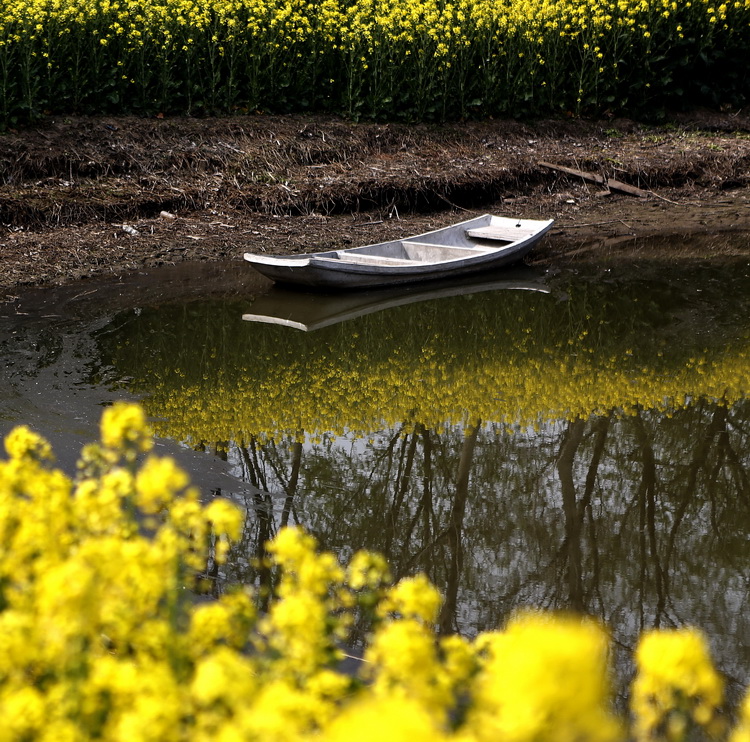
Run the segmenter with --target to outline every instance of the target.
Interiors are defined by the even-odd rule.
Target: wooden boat
[[[444,278],[453,278],[496,268],[520,261],[551,227],[554,220],[513,219],[486,214],[451,226],[408,238],[354,248],[288,256],[275,256],[246,253],[244,257],[256,270],[277,282],[340,289],[394,285]]]
[[[525,266],[490,274],[476,275],[458,283],[438,280],[425,285],[414,285],[349,292],[324,293],[303,291],[273,286],[268,292],[257,297],[251,305],[251,311],[242,315],[244,321],[280,325],[308,332],[344,322],[370,314],[406,305],[446,298],[502,290],[550,292],[541,274]]]

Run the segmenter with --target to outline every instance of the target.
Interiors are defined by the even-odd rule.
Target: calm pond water
[[[247,508],[246,530],[218,584],[259,581],[253,559],[282,524],[300,523],[344,559],[361,547],[386,553],[396,577],[422,570],[444,591],[441,630],[469,634],[500,625],[519,606],[578,609],[601,617],[611,629],[617,649],[629,650],[644,627],[693,624],[704,628],[735,696],[750,676],[750,266],[746,260],[732,263],[624,264],[544,275],[524,271],[477,279],[459,292],[444,286],[334,298],[288,294],[260,282],[258,289],[182,301],[146,293],[138,303],[112,288],[95,287],[87,311],[71,312],[71,299],[0,318],[4,381],[0,401],[2,433],[19,421],[30,422],[51,438],[66,464],[83,441],[93,437],[101,406],[119,397],[139,398],[153,418],[163,452],[174,452],[205,492],[222,493]]]

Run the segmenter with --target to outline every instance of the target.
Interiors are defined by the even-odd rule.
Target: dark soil
[[[60,284],[189,260],[241,259],[243,252],[289,253],[375,242],[426,231],[485,211],[522,217],[555,217],[556,229],[531,253],[531,263],[558,263],[636,253],[643,258],[666,249],[677,256],[750,255],[750,115],[697,112],[654,127],[627,120],[514,122],[497,120],[435,126],[353,123],[333,118],[260,116],[213,119],[70,118],[46,121],[38,127],[0,135],[0,296],[10,296],[22,286]],[[644,197],[627,195],[542,166],[540,161],[565,166],[626,183],[648,192]],[[700,235],[681,247],[642,238],[677,234]]]

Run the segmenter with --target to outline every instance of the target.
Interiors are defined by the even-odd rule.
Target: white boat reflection
[[[514,270],[505,270],[496,277],[481,276],[458,284],[454,282],[432,282],[428,288],[421,286],[407,286],[385,289],[332,294],[310,293],[274,286],[268,292],[255,299],[251,307],[253,311],[242,315],[242,319],[247,321],[281,325],[309,332],[369,314],[404,305],[435,299],[501,290],[517,290],[550,293],[541,273],[528,268],[521,268]]]

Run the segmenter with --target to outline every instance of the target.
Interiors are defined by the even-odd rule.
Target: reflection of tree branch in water
[[[423,542],[427,542],[430,532],[436,530],[439,524],[433,505],[433,468],[432,464],[433,446],[433,440],[428,429],[424,428],[422,433],[424,452],[423,483],[423,493],[420,507],[423,514]]]
[[[297,490],[302,458],[302,443],[298,440],[292,445],[292,468],[286,488],[286,495],[280,525],[282,528],[287,526],[289,518],[290,512],[294,512],[295,520],[299,525],[299,519],[293,509],[293,503]]]
[[[271,439],[265,444],[259,447],[265,455],[264,460],[270,468],[272,473],[285,491],[288,489],[289,483],[285,484],[285,473],[286,465],[278,450],[275,440]],[[264,485],[263,489],[270,491],[268,486]],[[304,432],[298,431],[297,435],[302,436]],[[265,472],[263,472],[263,480],[265,483]]]
[[[469,489],[469,484],[472,462],[481,421],[477,419],[471,432],[465,436],[461,450],[456,480],[456,495],[450,513],[447,531],[449,543],[449,552],[450,564],[446,582],[445,596],[439,619],[439,633],[449,633],[457,629],[456,622],[458,588],[463,562],[464,551],[461,537]]]
[[[583,518],[584,512],[590,505],[598,474],[599,465],[604,451],[606,441],[610,426],[612,412],[605,416],[600,416],[596,418],[592,426],[595,437],[591,461],[589,465],[585,482],[583,497],[578,505],[579,517]]]
[[[740,438],[740,446],[747,448],[750,431],[746,432],[743,425],[727,408],[723,427],[715,436],[715,460],[713,466],[706,479],[706,487],[710,509],[710,523],[713,534],[719,543],[725,543],[738,522],[747,517],[750,500],[750,482],[744,463],[732,443],[733,433]],[[745,562],[742,556],[732,554],[729,549],[724,549],[724,557],[740,569]]]
[[[729,432],[729,428],[735,428],[740,434],[750,438],[750,431],[745,431],[743,425],[733,417],[727,417],[727,430],[722,432],[720,441],[724,448],[724,453],[728,462],[730,470],[735,481],[739,494],[746,502],[750,502],[750,478],[737,452],[731,444],[731,438]]]
[[[640,622],[639,630],[643,629],[645,622],[643,607],[646,602],[645,589],[647,576],[646,545],[646,534],[648,534],[648,546],[654,566],[654,576],[657,601],[654,618],[654,627],[661,626],[661,618],[665,611],[667,584],[665,573],[660,561],[656,531],[656,498],[657,480],[655,455],[644,424],[640,409],[634,417],[636,439],[640,447],[643,470],[637,497],[639,505],[640,527],[640,552],[641,558],[639,579],[640,611],[639,618]]]
[[[683,492],[682,500],[679,505],[675,514],[673,524],[670,530],[665,558],[665,562],[668,570],[679,528],[685,516],[688,506],[695,495],[698,476],[701,470],[706,468],[713,443],[719,432],[725,428],[727,416],[727,407],[718,405],[704,434],[699,440],[699,444],[694,453],[687,471],[687,480]],[[706,402],[701,401],[699,409],[704,409]]]
[[[568,563],[567,573],[568,599],[571,608],[583,611],[582,565],[581,544],[581,516],[576,500],[576,493],[573,469],[576,453],[582,440],[586,422],[578,417],[569,424],[562,441],[557,459],[557,469],[560,480],[563,502]]]
[[[270,515],[271,501],[265,472],[258,455],[258,448],[262,449],[266,453],[264,460],[283,487],[286,494],[281,520],[281,527],[288,525],[289,515],[293,513],[298,524],[299,520],[294,511],[293,504],[298,485],[302,455],[302,442],[296,439],[291,448],[292,459],[289,477],[285,485],[283,467],[267,454],[269,445],[276,449],[272,442],[263,446],[259,446],[256,438],[252,437],[248,443],[241,442],[238,446],[244,475],[246,480],[256,488],[263,491],[264,497],[260,498],[257,492],[254,497],[258,506],[264,500]]]
[[[708,475],[706,483],[707,496],[710,506],[710,526],[717,540],[721,540],[721,530],[719,520],[719,498],[720,492],[719,483],[721,474],[726,468],[729,472],[728,480],[734,478],[737,490],[738,501],[732,509],[736,514],[736,507],[741,501],[744,495],[742,478],[735,477],[731,459],[733,452],[731,445],[728,424],[725,424],[724,428],[717,433],[715,451],[716,457],[712,468]]]
[[[265,490],[268,489],[265,473],[258,459],[257,446],[256,438],[252,436],[248,444],[243,441],[239,443],[238,447],[244,466],[244,471],[248,480],[254,487]]]
[[[347,504],[359,501],[359,499],[372,489],[372,484],[379,467],[384,460],[388,460],[388,465],[386,469],[386,474],[381,481],[390,482],[390,473],[393,463],[393,453],[398,442],[403,437],[402,433],[406,427],[406,423],[403,423],[391,438],[385,450],[379,455],[375,457],[372,467],[367,475],[362,482],[360,487],[355,490],[353,489],[346,500]]]
[[[422,494],[413,515],[404,532],[400,557],[397,561],[402,564],[405,560],[411,566],[415,560],[406,558],[406,551],[418,522],[422,517],[423,525],[422,544],[428,543],[431,529],[436,529],[437,525],[432,500],[432,444],[429,431],[420,424],[419,429],[423,443],[423,451],[424,455],[422,485]],[[421,556],[425,551],[424,547],[417,552],[417,557]]]
[[[591,502],[598,477],[599,466],[604,452],[606,440],[609,433],[612,413],[596,419],[593,426],[595,436],[591,462],[588,469],[584,490],[584,494],[578,507],[580,520],[583,522],[585,515],[589,523],[590,541],[590,550],[592,562],[592,576],[591,581],[592,591],[598,598],[600,609],[603,609],[604,601],[600,588],[600,568],[599,553],[596,523],[591,506]]]
[[[446,586],[444,602],[439,620],[440,629],[443,633],[455,630],[458,588],[463,564],[463,545],[461,540],[469,489],[469,482],[474,452],[481,424],[478,419],[463,439],[458,466],[455,472],[456,481],[455,496],[445,528],[438,530],[440,523],[433,507],[433,439],[428,430],[420,426],[424,443],[425,463],[423,471],[423,492],[416,511],[409,524],[403,542],[401,574],[409,573],[426,554],[434,550],[443,542],[448,541],[449,557],[448,572],[444,580]],[[409,557],[405,558],[406,550],[420,516],[424,526],[421,547]],[[422,565],[428,571],[434,563]],[[453,479],[452,474],[445,481]]]
[[[234,572],[248,574],[251,581],[276,579],[246,565],[272,528],[294,522],[295,513],[334,549],[343,543],[387,552],[396,576],[425,570],[446,595],[438,627],[447,632],[466,621],[495,626],[513,605],[568,606],[607,616],[627,614],[642,626],[654,620],[662,627],[712,608],[690,602],[682,583],[693,584],[702,567],[699,549],[707,542],[724,550],[722,566],[732,558],[741,571],[746,523],[742,490],[748,440],[731,421],[713,436],[704,466],[689,476],[711,424],[716,425],[715,407],[696,402],[669,415],[646,409],[635,415],[606,414],[572,422],[554,421],[537,436],[488,436],[492,426],[463,433],[454,426],[429,430],[410,419],[396,429],[378,430],[367,445],[314,444],[310,453],[303,437],[264,445],[252,440],[236,461],[258,485],[267,478],[274,508],[267,522],[268,502],[248,494],[249,536]],[[471,492],[463,499],[459,488],[470,434],[477,441],[471,468]],[[529,498],[493,497],[474,487],[480,481],[500,493],[529,493]],[[683,508],[670,562],[664,560],[670,529]],[[726,415],[746,421],[750,406],[734,405]],[[696,491],[685,505],[683,488],[692,481]],[[277,480],[268,457],[282,470]],[[713,529],[709,521],[711,503],[714,507]],[[472,613],[463,612],[464,600],[472,607]]]
[[[253,510],[256,516],[255,555],[258,566],[259,595],[260,603],[259,608],[263,611],[267,610],[273,576],[267,565],[267,555],[266,545],[276,532],[273,516],[273,507],[270,495],[268,491],[266,476],[258,456],[258,442],[253,436],[248,443],[241,442],[238,447],[243,465],[244,472],[255,490],[252,495],[254,505]]]
[[[654,578],[657,600],[654,616],[654,626],[659,627],[666,616],[666,605],[671,602],[670,594],[671,570],[678,537],[690,505],[699,500],[698,482],[700,473],[705,472],[707,493],[710,497],[713,509],[715,500],[714,485],[718,470],[716,466],[711,467],[713,448],[721,446],[722,432],[726,430],[727,408],[719,405],[715,409],[703,434],[697,437],[698,443],[686,468],[684,481],[675,493],[676,508],[673,513],[662,560],[659,555],[656,518],[658,491],[657,461],[641,411],[634,418],[634,427],[643,465],[643,476],[638,495],[641,515],[641,555],[646,553],[645,539],[648,534],[649,550],[654,566]],[[641,606],[645,604],[645,588],[648,570],[645,561],[642,561],[640,579]],[[700,413],[706,409],[707,403],[703,400],[695,409]],[[717,451],[716,461],[720,467],[723,454]],[[641,629],[646,618],[641,614]],[[715,535],[721,536],[713,523]],[[676,623],[675,619],[669,618],[669,623]]]
[[[416,423],[414,432],[405,436],[401,448],[397,476],[397,486],[391,504],[386,515],[385,524],[386,530],[385,549],[386,553],[391,553],[393,540],[397,529],[399,516],[409,485],[414,462],[417,443],[419,435],[423,426]]]
[[[592,565],[590,581],[592,593],[596,595],[600,606],[605,602],[601,594],[599,550],[596,524],[591,505],[613,413],[594,418],[587,434],[586,429],[590,422],[579,418],[569,423],[562,437],[557,454],[551,461],[560,477],[565,519],[565,536],[549,559],[530,574],[534,579],[543,580],[542,575],[552,571],[555,576],[549,585],[551,592],[547,593],[544,600],[536,599],[536,604],[541,608],[559,607],[560,600],[554,596],[558,586],[563,580],[567,586],[567,593],[563,601],[577,610],[585,610],[586,602],[583,587],[583,561],[582,538],[584,522],[588,521],[590,540],[590,554]],[[583,442],[592,435],[594,442],[580,501],[577,500],[574,472],[576,458]],[[503,600],[512,598],[513,592],[503,595]]]
[[[556,461],[556,468],[560,479],[565,521],[565,538],[553,561],[564,560],[561,564],[567,583],[567,603],[576,610],[586,610],[586,603],[583,585],[583,555],[582,542],[584,521],[588,521],[589,527],[592,568],[590,577],[591,591],[597,595],[600,605],[604,602],[599,590],[600,570],[596,524],[591,508],[591,504],[610,426],[611,415],[596,417],[591,425],[594,441],[580,502],[577,497],[574,470],[576,458],[586,435],[587,422],[580,418],[570,422],[563,436]]]

